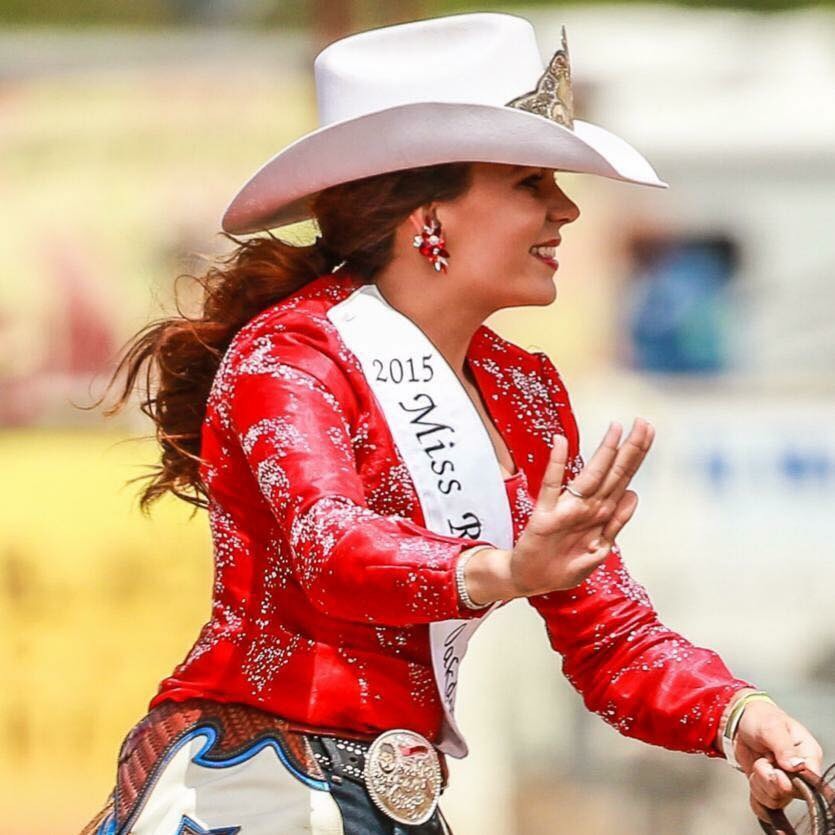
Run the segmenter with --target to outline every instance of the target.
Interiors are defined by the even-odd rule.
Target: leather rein
[[[811,828],[809,835],[835,835],[835,790],[825,779],[805,768],[790,775],[791,782],[806,804]],[[783,809],[769,809],[769,823],[758,818],[761,828],[769,835],[800,835],[787,818]]]

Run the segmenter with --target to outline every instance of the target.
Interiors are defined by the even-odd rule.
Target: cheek
[[[516,270],[525,269],[530,265],[536,266],[529,253],[529,247],[542,238],[542,221],[538,216],[534,221],[519,213],[516,222],[507,222],[502,230],[501,235],[497,237],[497,243],[500,238],[501,259],[508,267]]]
[[[528,202],[509,199],[498,201],[486,199],[471,201],[454,219],[455,234],[447,239],[451,260],[457,257],[466,262],[487,283],[493,283],[496,278],[538,266],[527,251],[529,247],[543,237],[543,218],[540,212],[533,212]]]
[[[482,206],[476,207],[455,224],[455,236],[447,241],[451,255],[458,255],[467,261],[467,263],[481,270],[487,269],[503,249],[503,237],[505,233],[499,211],[490,211]]]

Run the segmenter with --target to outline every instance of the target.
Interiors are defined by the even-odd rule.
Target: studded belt
[[[346,778],[363,785],[376,806],[394,820],[409,825],[422,824],[431,817],[437,807],[439,795],[446,785],[447,775],[446,763],[427,739],[415,732],[405,729],[394,729],[382,733],[370,742],[327,735],[307,734],[314,757],[333,782],[339,784]]]
[[[364,785],[364,774],[366,755],[371,743],[366,743],[355,740],[336,737],[308,734],[314,757],[324,770],[330,772],[332,781],[339,783],[346,778],[353,780]]]

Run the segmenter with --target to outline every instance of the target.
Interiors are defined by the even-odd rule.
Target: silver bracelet
[[[721,736],[721,741],[723,752],[729,765],[739,771],[743,771],[735,756],[734,745],[737,730],[743,714],[750,701],[763,700],[776,704],[772,698],[763,690],[751,692],[739,698],[729,712]]]
[[[476,553],[485,549],[495,547],[491,545],[481,545],[474,547],[468,551],[464,551],[459,557],[456,564],[455,573],[456,585],[459,597],[465,607],[472,610],[479,610],[487,608],[491,605],[489,602],[485,604],[475,604],[471,598],[467,590],[464,577],[464,568],[471,557]]]

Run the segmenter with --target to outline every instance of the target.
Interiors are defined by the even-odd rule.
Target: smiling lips
[[[553,267],[558,267],[558,262],[556,259],[556,249],[560,242],[560,238],[555,238],[546,242],[532,246],[529,251],[533,256],[543,261]]]

